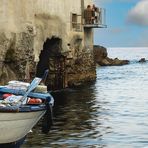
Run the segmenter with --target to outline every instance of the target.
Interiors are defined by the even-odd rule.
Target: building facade
[[[45,69],[49,69],[49,75],[47,79],[47,85],[49,85],[49,89],[60,89],[81,82],[89,80],[95,79],[95,67],[93,57],[93,31],[94,25],[89,25],[85,24],[84,11],[88,5],[94,5],[92,0],[43,0],[0,0],[0,53],[1,51],[0,60],[0,68],[2,69],[0,73],[1,83],[5,83],[7,81],[11,79],[28,80],[35,76],[42,76]]]

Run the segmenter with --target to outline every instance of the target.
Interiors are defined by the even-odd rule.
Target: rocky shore
[[[129,60],[122,60],[117,58],[113,59],[108,57],[107,49],[105,47],[97,45],[94,45],[94,59],[97,64],[101,66],[119,66],[127,64],[129,64]]]

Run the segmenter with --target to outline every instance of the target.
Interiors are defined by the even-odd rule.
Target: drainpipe
[[[84,13],[84,0],[81,0],[81,23],[83,26]]]

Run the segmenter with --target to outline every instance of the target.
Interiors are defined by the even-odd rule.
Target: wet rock
[[[94,48],[94,58],[95,62],[101,66],[119,66],[127,64],[129,64],[129,61],[127,60],[121,60],[117,58],[113,59],[108,57],[107,54],[108,56],[107,51],[107,49],[106,48],[101,46],[95,45]]]
[[[117,58],[116,58],[112,61],[111,65],[114,66],[119,66],[129,64],[129,61],[127,60],[120,60]]]
[[[97,62],[100,66],[111,66],[111,63],[105,58],[103,59],[102,60]]]
[[[85,82],[87,82],[92,81],[96,79],[96,73],[95,69],[96,69],[93,58],[93,54],[88,53],[89,51],[83,51],[79,53],[79,57],[78,57],[75,59],[71,60],[71,63],[66,66],[68,66],[67,69],[67,73],[69,74],[68,79],[68,87],[71,87],[80,85],[84,83]]]
[[[94,58],[96,62],[100,62],[104,59],[107,58],[107,49],[105,47],[97,45],[94,45]]]
[[[138,61],[141,63],[145,63],[146,61],[146,59],[144,58],[142,58]]]

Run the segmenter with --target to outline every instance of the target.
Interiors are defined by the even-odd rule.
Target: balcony
[[[83,13],[81,14],[71,13],[71,30],[75,31],[76,32],[82,32],[84,27],[84,29],[89,28],[107,28],[106,22],[105,17],[106,19],[106,10],[103,8],[97,8],[98,10],[99,11],[95,12],[95,17],[92,17],[92,10],[87,11],[87,9],[86,9],[82,11]]]
[[[84,28],[107,28],[106,22],[105,17],[106,19],[106,10],[103,8],[97,8],[98,10],[99,11],[95,12],[95,17],[91,16],[92,14],[92,12],[87,10],[88,9],[84,10],[84,25],[83,23]]]

